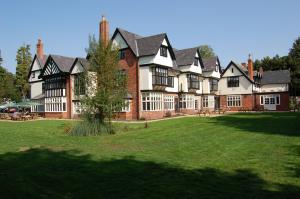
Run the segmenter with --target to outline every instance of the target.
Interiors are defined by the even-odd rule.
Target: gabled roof
[[[217,56],[213,56],[215,57],[207,58],[203,59],[203,63],[204,67],[203,71],[206,72],[212,71],[215,70],[217,64],[216,64],[217,62],[220,70],[218,71],[221,71],[221,68],[219,60]]]
[[[138,53],[138,54],[140,57],[143,56],[155,55],[158,51],[163,41],[166,36],[166,34],[164,33],[162,34],[160,34],[147,37],[142,37],[144,38],[137,39]]]
[[[70,70],[75,62],[76,58],[68,57],[57,55],[50,55],[49,58],[50,56],[57,65],[62,72],[66,72],[66,73],[70,72]]]
[[[161,46],[164,39],[166,39],[168,46],[169,51],[173,60],[175,59],[175,57],[172,46],[171,45],[166,34],[167,33],[163,33],[155,35],[144,37],[120,28],[117,28],[112,37],[113,40],[117,33],[121,33],[120,34],[126,43],[135,55],[135,56],[139,57],[155,55],[159,50],[160,46]]]
[[[290,75],[290,71],[288,70],[278,70],[274,71],[264,71],[262,74],[261,84],[263,85],[268,84],[286,84],[290,83],[291,79]]]
[[[90,65],[87,59],[83,58],[81,58],[77,57],[74,62],[72,66],[69,71],[71,73],[73,69],[77,62],[79,62],[85,70],[88,70],[90,67]]]
[[[87,71],[90,67],[88,60],[84,58],[78,58],[78,60],[83,66]]]
[[[29,79],[32,69],[33,65],[36,59],[38,61],[40,68],[40,70],[42,70],[45,64],[48,57],[48,55],[43,55],[43,57],[41,60],[35,53],[35,55],[30,66],[30,68],[28,73],[28,77]]]
[[[176,57],[176,61],[178,66],[184,66],[193,64],[195,60],[195,55],[198,50],[198,47],[194,47],[194,48],[183,49],[181,50],[177,50],[174,52]],[[201,57],[199,52],[199,59],[201,60]],[[201,63],[201,61],[199,62]]]
[[[230,61],[230,62],[226,68],[223,72],[221,76],[222,77],[231,65],[235,66],[242,74],[242,75],[246,77],[246,79],[247,79],[252,83],[256,83],[254,81],[249,78],[249,77],[241,67],[233,61]]]
[[[117,28],[113,36],[111,37],[113,38],[115,37],[118,32],[119,32],[127,44],[136,56],[138,56],[136,40],[140,38],[142,38],[142,36],[136,34],[120,28]]]

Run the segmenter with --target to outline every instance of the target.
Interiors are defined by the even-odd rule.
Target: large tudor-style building
[[[197,47],[179,50],[173,48],[166,33],[149,36],[142,36],[117,28],[110,41],[120,49],[120,59],[119,63],[120,69],[127,73],[127,88],[128,94],[126,99],[128,105],[117,115],[118,118],[126,120],[162,118],[167,115],[174,115],[178,113],[193,114],[201,110],[227,109],[234,111],[244,109],[251,110],[264,109],[281,111],[288,110],[288,103],[289,99],[288,88],[290,77],[289,71],[253,71],[253,64],[250,57],[248,61],[248,67],[231,62],[223,72],[218,57],[207,59],[202,59]],[[42,113],[45,117],[64,118],[77,118],[81,112],[80,96],[85,94],[85,86],[78,75],[89,69],[88,62],[85,58],[74,58],[55,55],[43,55],[43,43],[39,40],[37,46],[37,53],[32,62],[28,78],[31,86],[31,99],[40,102],[42,105],[32,107],[32,111]],[[100,26],[100,38],[106,42],[109,38],[108,23],[103,16]]]

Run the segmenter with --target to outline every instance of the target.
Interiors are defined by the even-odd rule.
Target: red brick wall
[[[167,111],[141,111],[140,118],[141,118],[148,120],[155,119],[163,118],[165,116],[165,112]]]
[[[289,111],[289,94],[288,92],[285,92],[281,93],[271,93],[257,94],[256,97],[256,107],[262,109],[265,107],[262,105],[260,105],[260,96],[265,95],[271,95],[275,94],[273,95],[279,94],[280,96],[280,105],[276,105],[276,111]]]
[[[180,113],[189,114],[197,114],[198,112],[198,110],[192,109],[185,109],[181,108],[180,111]]]
[[[223,109],[225,108],[229,110],[230,111],[238,111],[242,109],[250,110],[254,110],[255,102],[255,96],[253,95],[247,94],[249,95],[241,95],[241,106],[239,107],[227,107],[227,96],[225,95],[220,96],[220,108]]]
[[[280,93],[280,105],[277,105],[276,110],[279,111],[289,111],[289,93],[287,92],[283,93]]]
[[[62,119],[68,119],[68,113],[66,112],[45,112],[45,118],[49,118]]]
[[[72,117],[72,92],[71,79],[69,75],[66,80],[66,99],[67,107],[66,105],[67,111],[67,118],[71,119]]]
[[[125,69],[127,74],[127,86],[128,92],[132,95],[131,108],[131,113],[126,113],[126,118],[129,119],[138,119],[139,117],[139,97],[140,99],[139,90],[139,83],[138,78],[139,76],[138,71],[139,73],[138,66],[138,60],[132,51],[129,48],[125,50],[125,58],[124,60],[120,60],[119,63],[121,69]],[[120,115],[125,115],[121,113]]]

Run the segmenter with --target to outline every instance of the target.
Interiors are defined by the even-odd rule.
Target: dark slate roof
[[[68,73],[72,67],[76,58],[62,56],[56,55],[50,55],[59,68],[62,72],[66,72]]]
[[[114,38],[117,33],[120,33],[129,47],[137,57],[148,56],[154,55],[158,52],[161,45],[164,39],[167,41],[170,53],[172,58],[175,59],[175,55],[174,55],[172,47],[169,42],[166,33],[157,34],[157,35],[148,36],[144,37],[122,29],[121,28],[117,28],[112,38]]]
[[[215,70],[216,64],[217,60],[218,62],[218,58],[216,55],[215,57],[209,58],[207,58],[203,59],[203,63],[204,67],[203,71],[208,72],[206,71],[211,71]]]
[[[137,51],[136,40],[140,38],[142,38],[142,36],[138,35],[122,29],[121,28],[117,28],[117,31],[119,31],[123,38],[124,38],[128,45],[132,50],[136,56],[138,56]]]
[[[166,34],[164,33],[160,34],[147,37],[144,37],[136,40],[137,42],[138,50],[138,54],[140,57],[143,56],[155,55],[158,51],[162,43],[166,36]]]
[[[78,58],[78,60],[83,66],[86,70],[90,68],[90,66],[88,60],[84,58]]]
[[[174,54],[175,52],[176,61],[178,66],[184,66],[193,64],[193,63],[195,59],[195,55],[198,49],[198,47],[193,48],[185,49],[175,51]]]
[[[290,83],[291,80],[290,75],[290,71],[288,70],[278,70],[274,71],[264,71],[262,74],[261,84],[265,85],[266,84],[279,84]]]

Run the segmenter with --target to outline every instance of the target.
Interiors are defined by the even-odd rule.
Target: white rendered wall
[[[203,94],[210,94],[210,85],[209,78],[205,78],[203,81]]]
[[[35,98],[37,96],[42,94],[42,84],[43,82],[41,81],[39,82],[30,83],[31,91],[30,89],[31,93],[30,96],[32,97],[30,98]]]
[[[140,90],[152,90],[152,71],[151,71],[149,66],[141,66],[143,67],[139,67],[139,74]]]
[[[174,79],[174,87],[173,88],[171,87],[166,87],[166,91],[171,92],[179,92],[178,88],[178,84],[179,80],[178,77],[175,76]]]
[[[77,62],[75,66],[74,65],[72,72],[71,70],[71,74],[76,74],[84,72],[84,69],[82,65],[78,62]]]
[[[179,77],[179,89],[177,89],[181,92],[188,92],[188,87],[187,78],[187,74],[183,73],[184,74],[180,74]]]
[[[266,85],[262,85],[261,88],[261,92],[284,92],[288,91],[288,84],[268,84]]]

